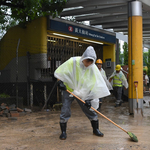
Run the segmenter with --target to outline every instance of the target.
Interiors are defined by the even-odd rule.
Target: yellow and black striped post
[[[128,91],[129,103],[129,113],[132,114],[134,109],[137,108],[136,91],[134,83],[134,81],[138,81],[137,92],[138,90],[138,108],[141,108],[143,111],[143,51],[142,26],[142,3],[138,1],[130,1],[128,4],[128,59],[129,73],[128,77],[129,87]]]

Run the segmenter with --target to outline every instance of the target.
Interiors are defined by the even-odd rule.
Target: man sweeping
[[[113,89],[110,83],[107,79],[106,74],[103,68],[102,67],[103,62],[102,61],[101,59],[97,59],[96,64],[105,82],[109,90],[112,90]],[[97,110],[100,112],[101,111],[102,99],[103,98],[99,98],[99,106]]]
[[[76,99],[82,110],[91,122],[91,123],[93,130],[93,134],[100,137],[104,136],[104,134],[103,133],[99,131],[99,123],[97,113],[91,109],[91,106],[97,109],[99,105],[99,98],[104,97],[110,94],[110,93],[98,69],[95,64],[96,58],[96,54],[94,48],[90,45],[85,51],[82,56],[83,57],[72,57],[57,68],[54,74],[54,75],[58,80],[59,78],[58,85],[59,87],[62,91],[62,103],[63,105],[61,109],[60,120],[60,127],[62,132],[60,136],[60,140],[65,140],[67,137],[66,130],[67,126],[67,122],[71,116],[71,110],[70,108],[71,104],[75,98],[66,91],[66,89],[68,90],[86,102],[85,103],[84,105],[80,100]]]

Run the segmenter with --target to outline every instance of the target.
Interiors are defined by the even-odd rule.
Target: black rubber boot
[[[122,101],[118,102],[120,103],[114,103],[116,104],[115,107],[118,107],[122,105]]]
[[[62,140],[65,140],[67,137],[66,131],[67,123],[60,123],[60,127],[62,132],[60,136],[61,141]]]
[[[119,104],[115,104],[114,108],[115,107],[119,107],[121,105]]]
[[[121,106],[123,102],[122,100],[119,104],[119,106]]]
[[[95,134],[97,136],[103,137],[105,135],[99,131],[99,123],[97,119],[97,121],[93,120],[92,119],[91,124],[93,128],[93,134]]]
[[[99,103],[99,108],[97,109],[100,113],[101,110],[101,107],[102,103]]]

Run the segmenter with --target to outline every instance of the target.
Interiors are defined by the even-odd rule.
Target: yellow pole
[[[138,81],[138,87],[137,85],[138,93],[138,99],[140,99],[138,106],[138,107],[143,109],[143,101],[142,103],[143,95],[143,47],[142,42],[143,44],[142,33],[142,3],[138,1],[131,1],[133,2],[129,2],[129,9],[128,28],[128,46],[129,44],[128,50],[128,54],[129,76],[129,88],[128,92],[130,109],[129,108],[130,113],[133,113],[133,109],[137,107],[136,100],[136,91],[134,83],[134,81]]]

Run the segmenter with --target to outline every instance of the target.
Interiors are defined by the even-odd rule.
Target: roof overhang
[[[61,14],[61,17],[67,17],[71,16],[78,22],[88,21],[90,22],[90,26],[95,27],[99,26],[102,29],[106,30],[113,29],[114,32],[120,32],[125,35],[128,35],[128,2],[132,0],[69,0],[66,5],[66,6]],[[143,45],[148,48],[150,49],[150,45],[148,35],[147,33],[150,31],[150,0],[138,0],[142,2],[142,6],[143,26]]]

